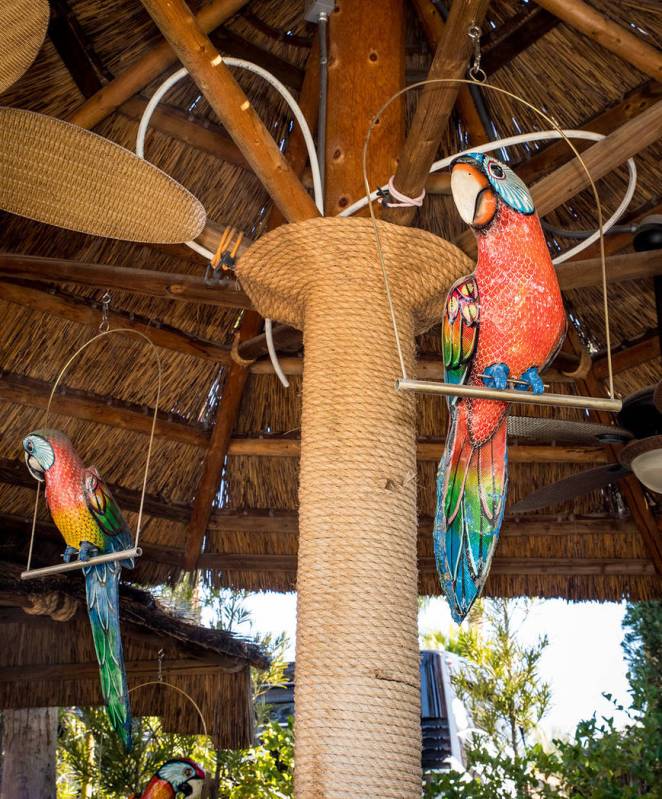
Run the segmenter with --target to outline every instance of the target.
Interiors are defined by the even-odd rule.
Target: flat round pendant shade
[[[49,5],[47,0],[1,0],[0,5],[0,94],[18,80],[33,62],[45,38],[49,19]]]
[[[54,118],[14,108],[0,108],[0,208],[34,220],[76,231],[110,238],[149,243],[180,243],[194,239],[204,227],[206,215],[202,204],[181,185],[160,170],[117,144],[86,130]]]

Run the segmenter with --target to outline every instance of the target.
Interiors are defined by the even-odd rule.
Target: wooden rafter
[[[107,315],[111,326],[127,328],[146,334],[156,346],[176,352],[220,363],[227,363],[230,359],[230,348],[215,342],[199,338],[167,325],[155,325],[148,320],[123,312],[113,310]],[[24,306],[33,310],[43,311],[83,325],[98,326],[102,319],[101,309],[73,295],[49,292],[36,287],[4,281],[0,283],[0,300]]]
[[[90,129],[100,123],[123,103],[143,89],[169,67],[177,61],[177,57],[168,43],[163,41],[150,49],[133,64],[130,68],[110,82],[79,107],[68,119],[71,123]],[[208,32],[216,28],[232,16],[246,4],[247,0],[214,0],[208,5],[203,7],[197,15],[196,20],[201,29]]]
[[[319,215],[316,206],[257,114],[220,55],[200,26],[183,0],[142,0],[144,5],[214,110],[216,114],[278,207],[289,221],[298,221]]]
[[[85,98],[89,98],[101,89],[103,85],[103,80],[111,80],[112,76],[105,67],[87,39],[68,3],[67,0],[50,0],[51,13],[48,30],[48,35],[55,48],[81,93]]]
[[[408,197],[418,197],[424,189],[430,168],[435,158],[460,88],[460,84],[426,85],[422,90],[411,127],[399,159],[393,182],[396,189]],[[454,0],[429,72],[429,78],[463,78],[471,51],[471,40],[467,32],[473,23],[480,25],[487,9],[488,0]],[[415,207],[383,208],[383,220],[400,224],[411,224],[415,215]]]
[[[496,28],[487,32],[481,37],[482,67],[489,76],[508,64],[521,53],[530,47],[558,24],[558,18],[541,8],[532,4],[524,7],[519,12]]]
[[[656,330],[644,335],[641,339],[631,342],[612,352],[612,367],[614,374],[651,361],[660,357],[660,341],[657,329]],[[606,356],[595,360],[593,364],[593,375],[600,380],[606,378],[608,373]]]
[[[15,279],[41,282],[73,283],[88,286],[109,288],[156,298],[243,309],[251,307],[250,301],[236,281],[227,279],[209,283],[201,277],[185,274],[174,274],[160,271],[105,264],[82,262],[59,258],[50,258],[12,253],[0,252],[0,276]]]
[[[209,451],[204,463],[187,531],[184,555],[184,567],[191,571],[195,567],[201,552],[201,547],[213,509],[213,504],[229,449],[232,433],[238,417],[244,390],[249,377],[248,363],[235,360],[230,365],[225,375],[222,392],[211,437]],[[300,106],[307,121],[311,124],[317,113],[318,93],[318,55],[315,46],[311,51],[299,100]],[[238,332],[238,351],[241,358],[250,359],[252,354],[242,351],[242,344],[255,338],[261,327],[261,317],[254,311],[246,311]],[[307,153],[301,130],[297,127],[290,140],[287,157],[296,175],[301,174],[307,162]],[[270,229],[281,223],[280,214],[272,207],[268,224]]]
[[[594,144],[582,154],[583,160],[593,180],[596,181],[657,140],[662,122],[662,99],[624,124],[604,139]],[[582,166],[574,159],[538,182],[532,187],[531,191],[538,213],[542,216],[557,208],[589,186],[589,182]],[[455,243],[469,255],[475,256],[476,247],[474,234],[469,230],[460,235]]]
[[[150,435],[153,409],[122,402],[117,400],[63,387],[55,396],[51,411],[70,417]],[[52,383],[4,372],[0,376],[0,400],[36,408],[45,409],[52,389]],[[155,436],[193,446],[206,448],[209,442],[208,432],[201,426],[172,420],[160,413],[156,423]]]
[[[538,4],[578,31],[587,36],[652,78],[662,81],[662,53],[657,49],[636,36],[624,27],[608,19],[583,0],[535,0]]]

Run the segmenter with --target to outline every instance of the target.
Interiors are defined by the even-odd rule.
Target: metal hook
[[[473,62],[468,72],[469,76],[474,80],[480,81],[484,81],[488,78],[485,72],[480,66],[482,57],[480,45],[481,29],[474,21],[468,30],[468,37],[472,40],[474,49]]]
[[[158,652],[158,681],[163,683],[163,662],[165,653],[162,647]]]
[[[100,333],[108,332],[110,327],[109,318],[109,308],[112,300],[112,296],[109,290],[106,290],[101,300],[102,308],[102,314],[101,321],[98,328]]]

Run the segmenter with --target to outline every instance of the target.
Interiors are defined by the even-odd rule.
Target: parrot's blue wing
[[[108,562],[84,568],[88,613],[91,625],[95,649],[100,669],[101,688],[109,717],[113,727],[122,740],[127,751],[131,750],[131,713],[121,638],[119,616],[119,579],[122,566],[117,562]]]
[[[133,544],[133,537],[130,529],[119,507],[115,501],[108,487],[99,475],[96,469],[92,467],[85,472],[84,485],[84,493],[87,506],[98,525],[104,537],[106,552],[115,552],[130,548]],[[126,561],[122,564],[130,568],[134,563]]]
[[[451,288],[447,296],[442,323],[442,348],[446,382],[460,384],[465,382],[477,345],[479,326],[479,298],[477,280],[472,275],[459,279]]]

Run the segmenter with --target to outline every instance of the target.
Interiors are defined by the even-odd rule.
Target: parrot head
[[[52,468],[58,455],[62,456],[66,454],[70,456],[75,455],[72,443],[66,435],[59,431],[50,429],[43,429],[32,432],[23,439],[23,446],[26,463],[31,475],[40,482],[44,482],[46,473]]]
[[[158,778],[169,783],[177,796],[182,796],[188,799],[200,799],[205,783],[205,773],[199,765],[189,758],[171,759],[160,767],[157,773]]]
[[[489,155],[480,153],[470,153],[459,156],[451,163],[451,189],[454,201],[460,215],[465,222],[477,230],[486,230],[498,216],[501,208],[505,206],[520,214],[528,216],[536,212],[531,196],[526,186],[509,167]]]

